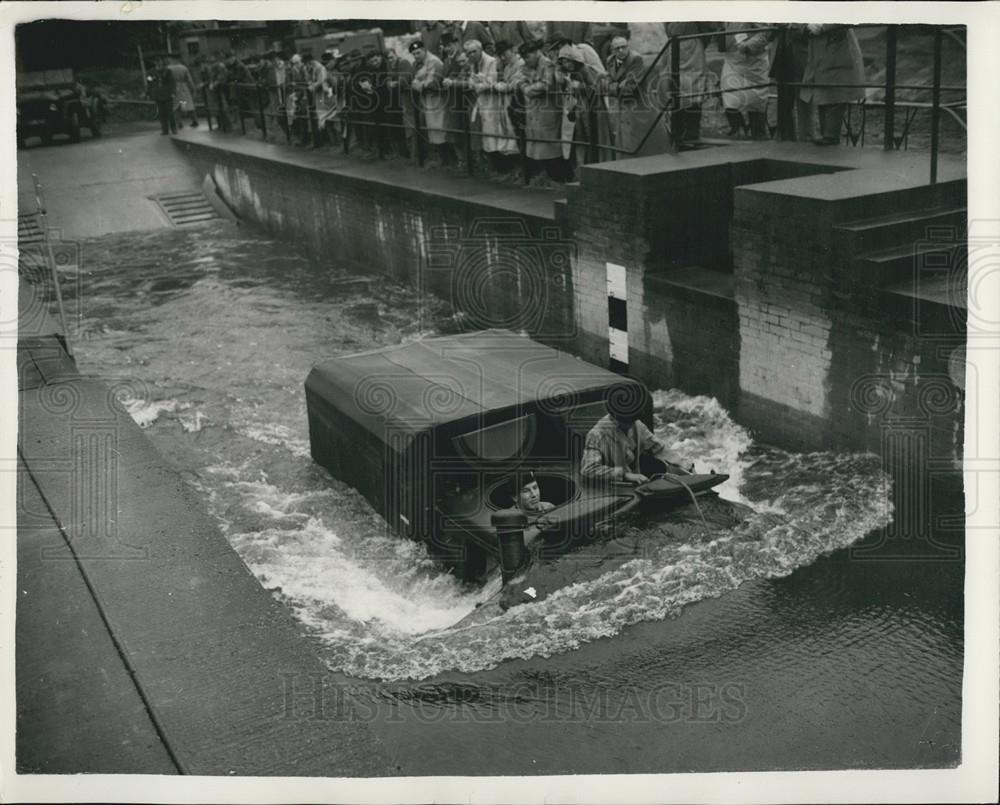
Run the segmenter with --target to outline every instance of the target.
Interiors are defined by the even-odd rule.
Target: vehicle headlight
[[[54,103],[50,103],[49,106],[49,111],[55,112],[58,111],[58,105]]]

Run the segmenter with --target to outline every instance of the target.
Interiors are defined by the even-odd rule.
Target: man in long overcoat
[[[819,114],[820,137],[813,141],[820,145],[831,145],[839,143],[841,125],[848,104],[865,98],[864,87],[809,87],[809,83],[830,84],[863,84],[865,80],[863,60],[855,34],[849,25],[808,24],[807,28],[809,33],[808,50],[802,86],[799,96],[801,100],[815,105]]]
[[[441,76],[443,65],[440,59],[425,48],[422,40],[414,40],[408,47],[414,62],[414,73],[411,85],[411,91],[417,108],[423,112],[425,130],[428,143],[435,146],[448,145],[445,131],[447,114],[446,96],[441,92]]]
[[[751,138],[760,140],[767,139],[766,108],[770,80],[769,37],[767,32],[743,32],[748,30],[763,27],[761,23],[745,22],[726,22],[725,28],[726,33],[720,37],[720,45],[724,50],[724,60],[721,78],[722,99],[730,129],[730,135],[735,136],[745,127],[743,116],[745,112]]]
[[[618,148],[631,152],[637,147],[644,133],[639,115],[640,107],[640,84],[645,72],[645,66],[641,55],[630,49],[627,40],[621,36],[614,36],[611,42],[611,53],[607,62],[607,98],[613,144]]]
[[[681,37],[691,37],[676,40],[680,51],[680,80],[679,85],[681,114],[678,121],[681,127],[680,139],[688,142],[700,140],[702,109],[709,87],[709,75],[705,51],[708,39],[693,35],[704,34],[716,29],[717,24],[689,21],[664,23],[665,31],[670,38]],[[669,76],[669,61],[665,69]],[[660,86],[669,86],[668,82]]]
[[[561,134],[562,108],[555,76],[554,64],[542,53],[542,42],[536,38],[521,44],[519,51],[524,63],[519,76],[520,88],[524,98],[526,153],[528,159],[545,167],[551,177],[565,182],[568,173],[562,159]]]
[[[602,114],[604,108],[602,90],[606,81],[606,71],[602,64],[598,69],[588,63],[580,48],[574,45],[563,45],[558,54],[556,77],[563,99],[563,120],[562,124],[563,154],[567,160],[576,160],[576,164],[585,164],[588,160],[588,152],[592,152],[597,145],[608,142],[609,138],[606,116]]]

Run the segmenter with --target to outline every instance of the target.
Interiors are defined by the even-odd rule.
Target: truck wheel
[[[53,135],[51,130],[47,129],[40,134],[42,142],[45,146],[51,145],[53,140]]]
[[[68,132],[71,142],[79,142],[81,134],[81,126],[79,114],[76,110],[70,113],[68,123]]]
[[[92,137],[99,137],[101,134],[101,125],[96,115],[91,117],[89,126],[91,133]]]

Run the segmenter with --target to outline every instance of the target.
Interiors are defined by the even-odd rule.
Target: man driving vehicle
[[[666,446],[657,439],[640,419],[643,408],[647,400],[644,390],[640,386],[621,385],[610,389],[604,399],[608,413],[597,422],[587,435],[581,462],[581,474],[586,478],[628,482],[638,484],[648,482],[649,476],[667,471],[672,463],[676,469],[682,469],[679,463],[670,460]]]
[[[525,514],[530,516],[550,511],[556,507],[553,503],[541,500],[539,486],[533,472],[527,471],[521,475],[520,482],[521,483],[516,502],[518,508]]]

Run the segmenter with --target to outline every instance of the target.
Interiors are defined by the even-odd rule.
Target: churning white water
[[[476,671],[508,660],[563,653],[641,622],[677,617],[687,604],[722,595],[751,580],[786,575],[890,522],[888,480],[874,456],[831,453],[795,454],[758,445],[715,400],[662,390],[655,393],[656,433],[702,472],[713,468],[732,477],[719,491],[723,498],[751,506],[752,513],[738,524],[704,525],[694,516],[666,531],[651,523],[633,535],[634,554],[609,560],[543,598],[455,631],[437,634],[474,612],[490,591],[465,589],[417,544],[395,538],[360,495],[316,466],[309,456],[303,382],[313,363],[324,357],[420,337],[444,320],[440,309],[406,290],[384,283],[374,296],[365,283],[345,292],[338,270],[317,274],[315,266],[272,241],[207,228],[194,237],[189,232],[95,240],[86,246],[90,264],[118,267],[86,276],[84,330],[77,349],[82,369],[106,379],[126,373],[133,391],[128,410],[198,490],[233,546],[263,585],[287,605],[317,639],[328,667],[359,677],[388,680],[421,679],[447,670]],[[152,243],[159,260],[145,259]]]

